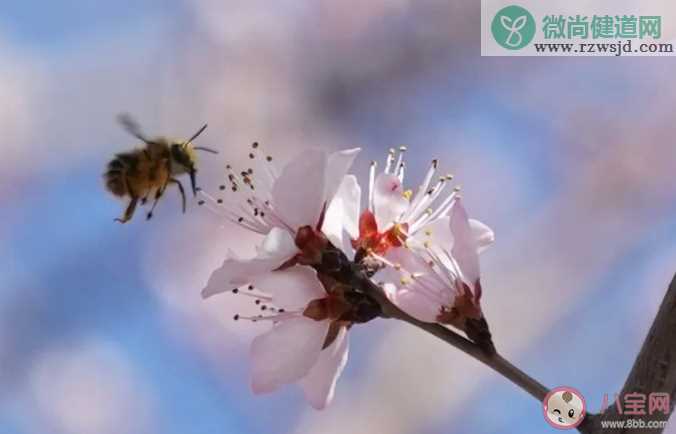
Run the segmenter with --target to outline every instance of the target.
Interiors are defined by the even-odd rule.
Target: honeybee
[[[143,134],[138,124],[128,114],[118,115],[118,120],[125,130],[144,143],[144,147],[117,154],[113,160],[109,162],[104,177],[106,188],[114,195],[120,197],[129,197],[130,201],[122,218],[115,218],[116,222],[125,223],[131,219],[138,203],[145,204],[151,195],[154,195],[154,201],[147,215],[147,219],[151,219],[156,205],[169,184],[176,184],[182,200],[182,209],[185,214],[186,207],[186,198],[183,186],[176,176],[185,173],[189,174],[193,194],[197,195],[196,178],[196,150],[217,154],[217,151],[205,147],[193,146],[192,142],[208,127],[205,123],[189,140],[179,140],[162,137],[149,138]]]

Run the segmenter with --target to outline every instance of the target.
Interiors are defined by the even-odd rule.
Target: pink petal
[[[361,195],[361,190],[359,185],[355,176],[351,175],[346,175],[328,208],[326,213],[322,230],[333,243],[338,247],[345,247],[345,244],[349,244],[349,240],[345,240],[344,232],[347,232],[351,238],[356,239],[359,235],[359,230],[358,226]]]
[[[381,173],[376,178],[374,185],[374,210],[377,224],[380,231],[388,229],[409,207],[409,202],[403,195],[402,185],[396,175]]]
[[[325,175],[325,185],[324,200],[329,203],[330,203],[343,181],[345,176],[351,167],[357,155],[361,150],[360,147],[331,153],[328,158]]]
[[[279,322],[268,332],[258,336],[253,341],[251,347],[252,371],[252,391],[257,394],[271,392],[283,385],[297,381],[306,375],[317,361],[329,327],[329,321],[317,321],[300,316]]]
[[[449,252],[453,245],[453,236],[450,229],[450,217],[446,216],[438,219],[433,222],[426,225],[419,230],[417,230],[413,237],[416,241],[423,242],[427,240],[431,241],[431,245],[438,247]]]
[[[326,297],[326,293],[315,272],[312,268],[304,266],[296,266],[283,270],[270,272],[259,276],[252,280],[252,284],[258,289],[272,296],[274,305],[289,311],[293,310],[304,309],[310,301],[317,299]]]
[[[475,289],[474,287],[480,276],[478,249],[476,240],[469,223],[467,213],[462,204],[461,200],[458,197],[451,211],[450,220],[450,228],[454,238],[454,244],[451,252],[453,257],[456,261],[466,283]]]
[[[394,294],[393,301],[400,309],[417,319],[426,322],[436,322],[437,318],[441,311],[442,305],[437,301],[433,300],[425,295],[423,292],[412,289],[401,289]]]
[[[309,225],[314,227],[318,222],[325,200],[325,173],[327,166],[327,156],[325,152],[319,149],[310,149],[302,153],[295,159],[285,166],[280,176],[276,180],[272,188],[272,202],[275,213],[294,231],[303,226]]]
[[[495,235],[492,229],[478,220],[469,219],[469,223],[475,240],[477,245],[479,254],[482,252],[495,241]]]
[[[342,372],[348,360],[348,340],[346,327],[342,327],[338,335],[332,344],[321,352],[316,363],[305,377],[299,381],[304,393],[307,401],[317,410],[322,410],[331,403],[334,395],[336,383]]]
[[[279,228],[273,228],[264,240],[256,258],[245,260],[236,258],[233,252],[229,252],[228,256],[221,267],[213,272],[201,294],[204,299],[213,295],[227,291],[250,282],[256,276],[267,273],[277,268],[294,256],[298,251],[289,233]]]
[[[391,263],[401,265],[402,269],[409,273],[422,273],[427,274],[433,272],[429,265],[423,257],[412,249],[401,247],[391,248],[387,251],[385,256]]]

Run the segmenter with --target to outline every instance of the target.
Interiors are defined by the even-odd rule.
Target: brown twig
[[[429,333],[460,350],[494,370],[539,401],[543,401],[548,392],[547,388],[502,357],[494,348],[490,351],[440,324],[423,322],[412,317],[391,302],[380,287],[373,283],[360,266],[349,261],[341,251],[331,247],[324,255],[324,260],[316,268],[365,296],[380,311],[378,316],[401,320]],[[673,410],[676,397],[676,320],[676,275],[670,285],[656,317],[620,395],[632,392],[647,394],[653,392],[664,392],[670,395],[670,414],[649,417],[651,421],[666,421]],[[577,430],[584,434],[606,434],[645,433],[660,434],[664,429],[604,429],[601,425],[602,421],[621,420],[622,416],[617,414],[615,406],[611,406],[604,414],[588,414]]]

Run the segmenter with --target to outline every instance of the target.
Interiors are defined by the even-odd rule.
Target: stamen
[[[372,161],[370,166],[369,173],[368,207],[369,211],[374,212],[374,194],[375,174],[377,165],[377,161]]]
[[[389,174],[391,172],[393,161],[394,163],[395,153],[396,151],[392,148],[391,148],[388,153],[386,164],[384,171],[385,174]]]

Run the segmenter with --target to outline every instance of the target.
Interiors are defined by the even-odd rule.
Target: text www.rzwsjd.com
[[[604,55],[609,55],[620,56],[624,54],[639,53],[658,53],[662,54],[674,52],[673,43],[642,43],[637,46],[630,40],[607,43],[533,43],[536,53],[551,54],[564,54],[568,53],[575,54]]]

